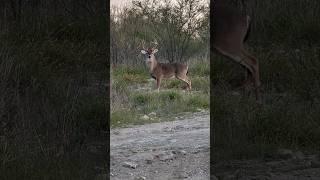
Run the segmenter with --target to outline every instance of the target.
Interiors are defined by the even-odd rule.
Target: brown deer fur
[[[140,52],[146,56],[146,64],[149,70],[150,75],[157,81],[157,89],[159,92],[161,81],[162,79],[166,79],[175,77],[176,78],[184,82],[188,85],[188,89],[191,90],[191,80],[187,77],[188,71],[188,66],[184,64],[178,63],[163,63],[157,62],[157,61],[154,55],[158,50],[156,49],[150,48],[147,50],[140,50],[142,51]]]

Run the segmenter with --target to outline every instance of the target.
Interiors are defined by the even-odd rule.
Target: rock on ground
[[[198,112],[181,118],[182,120],[158,123],[149,124],[127,128],[115,129],[111,129],[111,142],[110,144],[111,150],[110,154],[111,158],[111,166],[112,180],[156,179],[162,180],[169,179],[183,179],[202,180],[209,179],[209,163],[210,159],[209,144],[209,127],[210,121],[209,116],[209,112]]]

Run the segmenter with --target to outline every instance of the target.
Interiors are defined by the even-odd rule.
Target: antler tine
[[[152,48],[153,50],[157,48],[158,47],[158,43],[156,39],[155,38],[153,42],[150,42],[156,46]]]
[[[145,40],[142,40],[141,44],[143,49],[145,50],[146,49],[145,46]]]

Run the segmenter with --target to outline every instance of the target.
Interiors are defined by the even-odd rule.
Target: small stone
[[[134,169],[138,168],[136,167],[139,165],[133,162],[124,162],[123,166],[126,167]]]
[[[146,180],[146,177],[142,176],[138,176],[140,177],[136,177],[135,180]]]
[[[151,116],[156,116],[156,113],[154,112],[152,112],[147,115]]]
[[[175,178],[180,179],[185,179],[189,177],[187,173],[185,172],[176,172],[177,174],[176,173]]]
[[[182,125],[178,125],[173,128],[175,130],[183,129],[185,127]]]
[[[170,143],[176,143],[178,141],[175,139],[170,139],[170,141],[169,139]]]
[[[147,164],[152,164],[152,160],[148,159],[146,161]]]
[[[134,149],[130,149],[129,151],[133,153],[138,153],[138,151]]]
[[[197,148],[197,149],[194,150],[190,153],[195,154],[199,154],[197,153],[201,152],[201,150]]]
[[[179,154],[185,155],[188,153],[184,150],[181,150],[177,152],[181,153]]]
[[[160,161],[169,161],[174,159],[174,158],[173,154],[168,154],[170,155],[164,155],[159,157]]]
[[[303,160],[305,158],[304,154],[300,151],[294,153],[294,158],[298,160]]]
[[[169,161],[174,159],[175,157],[173,153],[169,152],[170,153],[163,153],[155,155],[154,154],[154,159],[159,159],[161,161]]]
[[[234,96],[240,96],[241,94],[239,92],[233,91],[231,94]]]
[[[184,150],[173,150],[172,153],[175,154],[180,154],[185,155],[188,153]]]
[[[287,149],[278,149],[277,154],[279,158],[284,159],[288,159],[293,158],[293,152],[291,150]]]
[[[151,118],[147,115],[142,116],[140,119],[145,120],[149,120]]]

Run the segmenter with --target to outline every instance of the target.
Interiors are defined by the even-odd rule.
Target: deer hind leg
[[[193,89],[192,88],[191,81],[187,76],[187,79],[189,82],[188,86],[189,84],[189,90]]]
[[[238,89],[240,89],[244,91],[244,94],[249,95],[250,93],[250,86],[253,82],[253,78],[251,74],[251,71],[246,68],[248,67],[242,66],[245,68],[244,71],[244,79],[237,88]]]
[[[185,81],[183,82],[186,82],[188,86],[188,87],[189,92],[192,88],[191,84],[191,80],[186,76],[185,77]]]
[[[183,77],[176,75],[176,78],[184,82],[188,85],[188,90],[191,90],[191,80],[186,76]]]
[[[244,81],[240,84],[240,88],[245,87],[246,87],[251,83],[253,82],[252,76],[250,71],[245,67],[244,77],[245,77]]]
[[[258,61],[252,56],[248,53],[243,50],[242,50],[238,53],[230,53],[221,49],[216,47],[216,50],[223,55],[239,63],[245,67],[249,73],[247,74],[250,75],[253,80],[255,86],[256,98],[260,103],[260,93],[258,87],[260,86],[259,73]]]
[[[260,88],[261,84],[259,74],[259,65],[257,59],[244,50],[242,52],[247,58],[248,59],[249,59],[248,63],[251,67],[253,71],[252,70],[251,75],[255,88],[256,98],[259,102],[260,100]]]
[[[260,84],[259,77],[259,71],[257,67],[257,65],[254,61],[250,61],[254,59],[249,58],[251,57],[246,56],[244,57],[243,58],[241,62],[240,60],[240,64],[244,66],[247,70],[249,78],[246,79],[245,83],[248,84],[252,82],[253,82],[255,90],[256,99],[259,103],[260,101],[260,93],[259,88]]]

